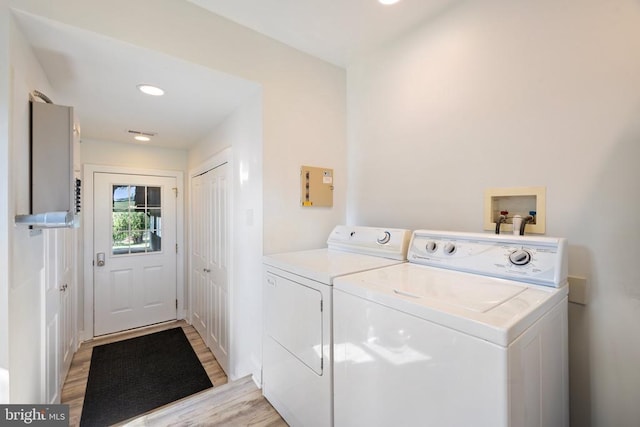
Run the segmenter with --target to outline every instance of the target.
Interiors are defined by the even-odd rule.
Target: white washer
[[[563,239],[418,230],[414,232],[409,249],[409,263],[337,278],[334,282],[334,426],[484,426],[489,427],[512,426],[568,426],[567,241]]]
[[[406,261],[407,248],[411,235],[409,230],[362,227],[337,226],[328,237],[328,248],[277,254],[264,257],[264,323],[262,380],[263,394],[291,426],[329,426],[333,425],[332,337],[332,283],[335,278],[346,274],[390,266]]]

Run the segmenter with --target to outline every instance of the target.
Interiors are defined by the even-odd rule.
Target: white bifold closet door
[[[229,243],[230,180],[228,163],[224,163],[200,175],[193,177],[191,181],[191,266],[190,285],[192,323],[214,355],[223,369],[228,375],[229,363],[229,334],[230,326],[228,269],[230,248]]]

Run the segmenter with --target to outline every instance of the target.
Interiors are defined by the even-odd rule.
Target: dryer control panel
[[[548,286],[559,287],[567,284],[567,240],[563,238],[535,237],[435,231],[427,230],[418,230],[413,233],[408,255],[408,260],[413,263],[437,267]]]
[[[409,243],[411,236],[411,232],[406,229],[385,228],[356,226],[338,225],[332,231],[327,240],[328,247],[332,249],[346,251],[399,260],[406,260]]]

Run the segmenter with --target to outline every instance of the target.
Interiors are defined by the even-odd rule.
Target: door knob
[[[101,267],[105,265],[105,253],[97,253],[96,258],[96,262],[97,266]]]

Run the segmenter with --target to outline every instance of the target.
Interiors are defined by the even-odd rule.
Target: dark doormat
[[[80,423],[81,426],[107,426],[130,418],[198,392],[213,386],[206,372],[181,328],[176,328],[118,342],[98,346],[93,349],[88,380]]]

